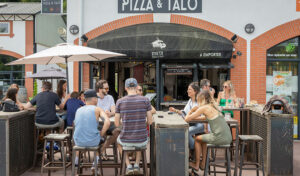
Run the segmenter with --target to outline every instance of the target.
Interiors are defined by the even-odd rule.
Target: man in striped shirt
[[[118,100],[116,105],[115,124],[116,128],[120,126],[120,120],[121,118],[122,129],[120,134],[117,140],[120,145],[119,149],[121,153],[123,151],[121,146],[126,147],[146,147],[148,142],[147,123],[149,126],[152,122],[152,118],[151,107],[150,101],[146,97],[138,95],[136,91],[137,85],[137,80],[134,78],[128,78],[125,82],[125,90],[127,91],[128,95]],[[139,174],[139,164],[141,156],[141,152],[136,152],[136,160],[133,168],[129,160],[128,155],[126,155],[127,174]]]

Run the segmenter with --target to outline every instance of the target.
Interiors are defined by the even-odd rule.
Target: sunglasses
[[[142,89],[138,89],[138,91],[142,92]]]
[[[227,88],[229,86],[223,86],[223,88]]]
[[[109,90],[109,88],[104,88],[105,90]]]

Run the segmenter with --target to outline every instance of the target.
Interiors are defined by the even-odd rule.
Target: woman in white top
[[[187,93],[190,98],[184,109],[182,110],[175,109],[174,107],[170,107],[169,110],[169,111],[178,113],[180,115],[184,117],[189,113],[191,109],[198,106],[196,99],[198,92],[199,94],[200,88],[197,82],[192,82],[188,87]],[[190,122],[189,133],[189,147],[190,149],[194,149],[194,139],[193,137],[195,134],[204,133],[204,124],[200,123],[196,123],[192,124]]]

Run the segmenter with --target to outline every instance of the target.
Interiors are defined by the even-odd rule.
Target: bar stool
[[[113,154],[111,155],[104,155],[107,156],[108,158],[112,157],[113,159],[113,161],[116,165],[118,162],[118,153],[117,146],[117,142],[114,142],[113,144],[106,148],[106,149],[111,148],[113,150]],[[115,176],[119,175],[118,174],[118,168],[115,168]]]
[[[43,131],[50,131],[52,133],[57,132],[55,131],[59,130],[59,127],[51,127],[41,124],[35,123],[36,132],[35,137],[34,153],[33,166],[34,168],[36,164],[37,156],[39,154],[43,154],[43,149],[39,150],[38,149],[39,133]]]
[[[241,152],[242,152],[240,162],[240,171],[239,175],[241,176],[242,174],[242,170],[256,170],[257,174],[257,176],[259,176],[259,170],[262,170],[263,176],[265,176],[264,167],[263,150],[262,146],[263,140],[264,139],[257,135],[239,135],[239,139],[242,145]],[[246,142],[254,142],[255,144],[255,150],[256,158],[256,162],[245,162],[244,164],[244,154],[245,146]],[[257,167],[255,168],[244,168],[242,167],[246,165],[254,165]],[[260,157],[260,162],[262,163],[259,163],[259,155]]]
[[[49,134],[43,138],[45,139],[44,143],[44,147],[43,154],[41,172],[41,176],[43,173],[43,169],[48,170],[48,175],[51,175],[51,170],[63,169],[64,171],[64,176],[66,176],[66,168],[70,166],[71,164],[71,162],[66,162],[66,154],[64,151],[64,145],[65,141],[70,142],[69,134]],[[54,141],[60,142],[61,157],[62,161],[54,161],[54,157],[53,148]],[[46,148],[47,142],[50,142],[50,148],[49,152],[46,152]],[[49,160],[45,165],[45,154],[49,155]],[[58,165],[63,165],[61,166],[56,166]]]
[[[207,153],[205,165],[204,176],[207,176],[208,172],[216,174],[217,173],[224,173],[228,176],[232,175],[231,174],[230,159],[230,144],[228,145],[221,145],[207,144]],[[225,151],[225,160],[221,160],[217,161],[216,160],[215,156],[211,162],[210,159],[208,156],[210,156],[210,152],[211,152],[216,149],[224,149]],[[216,171],[215,168],[217,166],[222,167],[218,165],[220,163],[225,163],[226,167],[226,172],[222,171]],[[210,170],[210,166],[214,166],[214,171],[212,171]]]
[[[88,147],[73,146],[72,152],[73,150],[72,159],[72,176],[76,175],[75,174],[75,162],[76,154],[77,150],[79,152],[78,165],[78,174],[81,174],[81,168],[84,167],[89,167],[93,166],[93,162],[91,163],[80,163],[82,158],[81,152],[94,152],[94,160],[95,160],[97,164],[95,164],[95,176],[99,175],[98,174],[98,169],[97,152],[99,152],[100,154],[99,147],[100,146]],[[102,161],[103,160],[99,159],[100,168],[101,176],[103,176]]]
[[[146,146],[144,147],[140,147],[142,148],[136,147],[122,147],[122,153],[121,164],[120,175],[124,175],[123,176],[126,174],[125,162],[126,164],[125,160],[126,160],[125,156],[126,152],[127,154],[133,152],[141,152],[143,168],[143,175],[148,176],[147,168],[147,164],[146,151],[147,147]]]

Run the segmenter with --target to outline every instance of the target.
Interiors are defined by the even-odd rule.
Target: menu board
[[[292,94],[292,72],[290,71],[273,71],[273,95],[291,96]]]
[[[42,13],[53,14],[58,14],[62,13],[62,0],[42,0]]]

